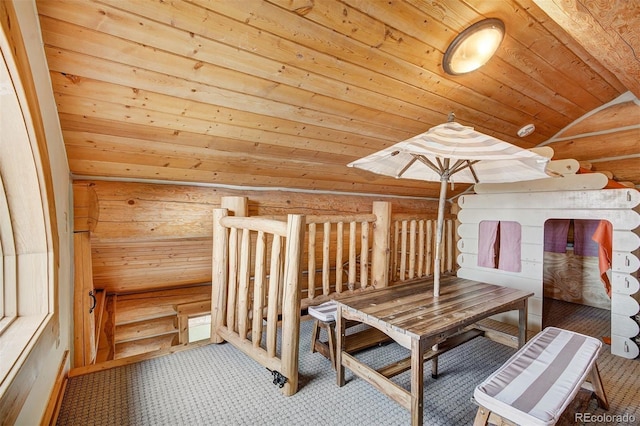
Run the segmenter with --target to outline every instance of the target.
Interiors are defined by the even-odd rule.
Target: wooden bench
[[[499,424],[504,420],[523,425],[554,425],[581,388],[587,378],[590,382],[600,407],[608,410],[609,406],[598,370],[596,361],[602,344],[598,339],[558,328],[548,327],[539,333],[516,353],[495,372],[474,389],[473,400],[480,406],[475,417],[474,425],[485,425],[489,422]]]
[[[335,332],[337,309],[337,302],[332,300],[316,306],[310,306],[307,311],[314,321],[311,339],[311,352],[318,352],[330,360],[333,368],[336,368],[335,362],[336,338]],[[353,353],[391,340],[386,334],[374,328],[366,328],[347,335],[346,352]],[[327,341],[322,341],[320,337],[320,329],[324,329],[327,335]],[[349,322],[347,328],[360,324],[359,322]]]

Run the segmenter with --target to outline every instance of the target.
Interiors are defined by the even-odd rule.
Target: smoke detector
[[[518,130],[517,135],[520,137],[525,137],[531,134],[535,131],[535,125],[533,124],[527,124],[520,129]]]

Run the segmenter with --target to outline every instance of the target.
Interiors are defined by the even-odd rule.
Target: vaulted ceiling
[[[347,163],[422,132],[445,121],[452,111],[459,122],[527,149],[545,143],[571,123],[625,93],[640,96],[640,8],[635,2],[572,0],[226,0],[152,1],[148,0],[37,1],[43,39],[71,171],[75,176],[367,193],[437,197],[438,184],[383,177],[345,167]],[[457,34],[473,23],[492,16],[504,20],[507,34],[495,57],[480,70],[463,76],[448,76],[441,67],[444,51]],[[614,145],[586,154],[578,141],[573,148],[587,161],[620,157],[640,162],[640,117],[630,116],[622,126],[629,131],[624,152],[616,153]],[[537,132],[519,139],[517,129],[532,122]],[[638,184],[640,175],[625,177]]]

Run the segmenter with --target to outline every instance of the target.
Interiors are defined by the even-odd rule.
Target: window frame
[[[13,241],[13,234],[11,224],[6,218],[10,218],[9,210],[4,183],[0,173],[0,255],[2,259],[0,263],[0,336],[7,327],[14,321],[16,308],[15,287],[15,262],[11,262],[15,257],[15,245]]]
[[[52,183],[42,122],[28,60],[11,5],[5,3],[0,9],[0,95],[2,135],[0,133],[0,252],[2,256],[0,291],[1,310],[0,317],[0,398],[3,398],[46,329],[51,325],[57,330],[58,322],[56,291],[56,266],[59,258],[56,229],[51,226],[55,213],[52,196]]]

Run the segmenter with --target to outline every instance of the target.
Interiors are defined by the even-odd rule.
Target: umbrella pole
[[[446,173],[441,176],[441,182],[436,229],[436,245],[435,254],[434,277],[434,296],[438,297],[440,293],[440,286],[441,260],[440,262],[441,254],[441,246],[443,229],[444,215],[444,210],[446,199],[447,186],[449,177]]]

